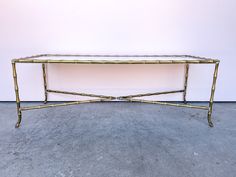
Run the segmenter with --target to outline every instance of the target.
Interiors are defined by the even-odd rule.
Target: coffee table
[[[22,118],[22,112],[35,109],[40,109],[61,106],[73,105],[85,103],[99,102],[115,100],[121,100],[131,102],[138,102],[164,105],[182,107],[190,108],[207,110],[208,112],[207,117],[209,126],[213,127],[211,116],[212,116],[214,96],[219,65],[220,61],[218,59],[214,59],[208,58],[189,55],[82,55],[60,54],[44,54],[40,55],[36,55],[12,60],[13,75],[17,109],[18,120],[15,126],[17,128],[20,126]],[[49,89],[47,85],[47,78],[46,65],[55,63],[66,64],[172,64],[170,65],[177,64],[185,65],[185,69],[184,84],[183,89],[179,90],[175,90],[160,92],[148,93],[136,94],[121,96],[117,97],[108,95],[102,95],[87,93],[72,92],[56,90]],[[44,92],[45,94],[44,105],[32,106],[26,106],[22,107],[19,95],[19,90],[17,78],[16,65],[16,64],[20,63],[37,63],[42,65],[42,69],[44,84]],[[197,105],[187,104],[186,99],[187,88],[188,82],[189,64],[211,64],[215,65],[211,90],[210,100],[208,106],[201,106]],[[94,97],[98,99],[93,99],[53,104],[46,104],[48,100],[48,93],[53,93]],[[164,102],[160,101],[154,101],[142,99],[136,99],[144,96],[149,96],[165,94],[171,94],[173,93],[183,93],[183,103]]]

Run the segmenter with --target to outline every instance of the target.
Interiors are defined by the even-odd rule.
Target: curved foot
[[[18,121],[15,126],[15,128],[19,128],[20,127],[20,123]]]
[[[210,127],[214,127],[214,124],[212,122],[208,122],[208,123]]]
[[[44,101],[44,104],[47,104],[47,101]]]
[[[211,112],[208,112],[208,123],[210,127],[214,127],[211,116]]]

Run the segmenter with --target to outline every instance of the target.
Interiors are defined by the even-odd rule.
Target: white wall
[[[91,54],[189,54],[217,58],[221,59],[215,100],[220,101],[236,101],[236,95],[236,70],[235,50],[236,46],[236,14],[235,10],[236,0],[115,0],[42,0],[38,1],[28,0],[0,0],[0,101],[10,101],[15,100],[10,59],[42,53],[68,53]],[[123,65],[95,65],[91,66],[83,65],[49,65],[49,87],[53,89],[80,91],[88,91],[94,93],[106,93],[114,95],[120,95],[135,92],[142,92],[174,89],[183,87],[183,67],[166,65],[133,66]],[[43,100],[43,84],[41,66],[36,64],[17,65],[19,77],[20,95],[23,100]],[[191,65],[188,95],[188,100],[208,100],[212,78],[213,67],[206,65]],[[66,100],[67,97],[60,95],[50,95],[49,100]],[[168,100],[181,100],[181,93],[166,98]],[[163,100],[166,97],[159,97]]]

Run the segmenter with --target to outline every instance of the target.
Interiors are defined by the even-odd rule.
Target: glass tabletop
[[[14,61],[12,62],[33,63],[90,63],[113,64],[125,63],[130,64],[135,64],[135,63],[139,64],[151,63],[149,64],[162,63],[215,63],[220,61],[216,59],[215,59],[200,57],[188,55],[80,55],[58,54],[45,54],[43,55],[38,55],[27,57],[12,60]]]

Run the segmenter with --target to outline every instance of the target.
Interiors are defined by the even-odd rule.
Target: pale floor
[[[0,107],[0,177],[84,177],[88,176],[95,177],[230,177],[236,177],[236,103],[218,103],[214,105],[213,121],[216,127],[212,128],[208,127],[206,116],[207,112],[203,110],[197,110],[138,103],[126,103],[122,102],[92,103],[66,107],[61,107],[24,112],[22,124],[18,130],[14,128],[16,121],[16,112],[14,102],[1,102]]]

